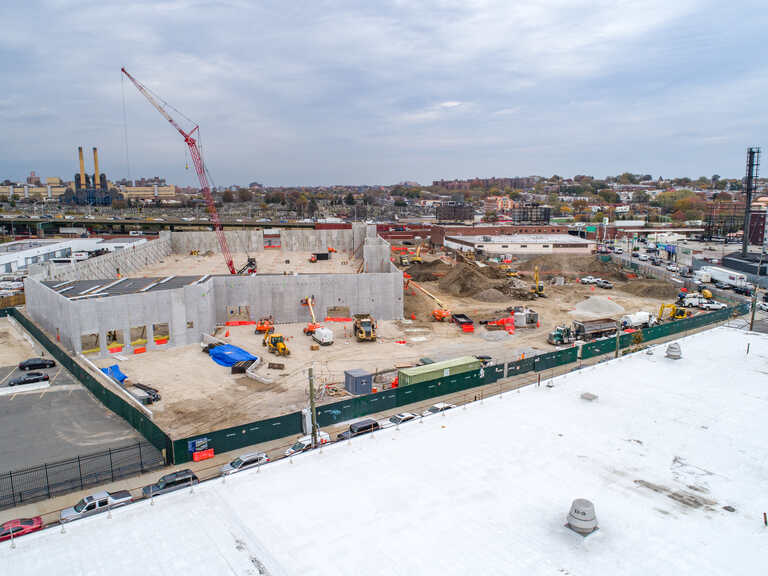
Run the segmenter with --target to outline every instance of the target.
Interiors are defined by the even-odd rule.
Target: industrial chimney
[[[83,151],[82,147],[78,147],[79,160],[80,176],[80,188],[84,190],[86,187],[85,173],[84,162]]]
[[[93,182],[94,188],[98,190],[101,188],[100,183],[100,178],[98,161],[98,157],[97,148],[93,147],[94,171],[94,177]]]

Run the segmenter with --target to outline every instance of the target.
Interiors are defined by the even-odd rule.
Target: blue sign
[[[192,453],[195,452],[208,449],[209,439],[205,437],[204,438],[200,438],[188,441],[188,452]]]

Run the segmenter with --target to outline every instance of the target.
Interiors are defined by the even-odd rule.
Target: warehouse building
[[[30,265],[54,262],[66,259],[74,259],[79,260],[87,258],[90,253],[98,251],[99,253],[112,252],[139,245],[148,242],[142,238],[126,238],[104,239],[97,237],[79,238],[66,240],[54,239],[42,239],[22,240],[10,242],[0,245],[0,273],[9,273],[27,270]]]
[[[485,235],[469,236],[447,236],[444,241],[444,247],[464,252],[472,252],[477,256],[501,257],[506,258],[514,256],[541,254],[566,254],[587,255],[593,252],[595,246],[594,242],[566,234],[516,234],[492,236]]]

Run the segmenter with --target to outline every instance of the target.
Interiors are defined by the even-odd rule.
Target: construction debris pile
[[[620,305],[606,297],[600,296],[593,296],[584,300],[575,306],[573,310],[568,313],[579,319],[592,319],[608,317],[612,317],[624,313],[625,309]]]

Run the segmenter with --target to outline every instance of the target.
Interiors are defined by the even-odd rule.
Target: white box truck
[[[712,282],[720,282],[733,287],[743,288],[747,287],[748,283],[746,276],[738,272],[718,267],[703,267],[698,271],[703,275],[709,275]]]

